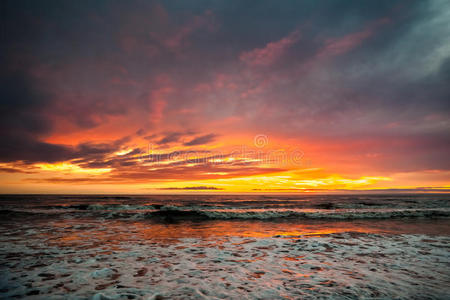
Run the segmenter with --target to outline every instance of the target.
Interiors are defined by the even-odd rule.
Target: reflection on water
[[[240,221],[236,220],[226,221],[221,220],[197,222],[183,222],[171,224],[148,221],[113,220],[57,218],[52,220],[44,219],[18,223],[3,222],[0,233],[6,235],[27,236],[28,239],[37,238],[50,244],[57,244],[68,247],[81,246],[85,247],[89,246],[93,247],[105,243],[110,245],[125,242],[133,243],[170,242],[177,239],[190,238],[197,238],[202,239],[214,237],[250,237],[254,238],[283,237],[302,237],[326,235],[336,233],[353,232],[383,234],[411,234],[450,235],[450,223],[447,219],[425,220],[370,220],[336,221],[306,220],[298,221],[264,222],[251,220],[247,221]]]

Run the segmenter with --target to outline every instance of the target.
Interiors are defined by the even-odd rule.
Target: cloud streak
[[[184,187],[180,188],[176,187],[158,188],[161,190],[195,190],[223,190],[223,188],[220,188],[212,186],[191,186],[189,187]]]
[[[195,138],[188,142],[184,143],[185,146],[194,146],[207,144],[213,142],[217,137],[217,135],[215,134],[209,134],[201,136]]]
[[[243,62],[251,66],[266,66],[270,65],[274,63],[281,58],[292,45],[299,41],[301,36],[299,31],[297,30],[278,41],[273,42],[269,42],[266,46],[262,48],[258,48],[242,53],[239,58]]]

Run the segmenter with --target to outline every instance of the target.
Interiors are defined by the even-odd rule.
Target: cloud
[[[192,186],[188,187],[180,187],[182,188],[176,187],[158,188],[160,190],[223,190],[223,188],[220,188],[212,186]]]
[[[202,30],[206,29],[210,31],[214,30],[214,15],[211,10],[206,10],[203,14],[198,16],[194,16],[188,20],[185,24],[178,28],[174,34],[164,39],[163,40],[163,44],[169,49],[173,51],[180,51],[182,47],[188,43],[188,38],[197,30]]]
[[[370,37],[373,33],[372,29],[367,29],[360,32],[352,33],[343,37],[330,39],[326,41],[325,46],[317,52],[317,57],[320,58],[327,57],[335,55],[339,55],[347,52],[359,45],[366,39]]]
[[[151,1],[113,2],[97,2],[90,5],[6,1],[3,26],[0,80],[0,130],[2,137],[0,161],[14,163],[9,172],[42,162],[53,163],[66,161],[83,168],[111,168],[110,172],[92,180],[98,182],[138,182],[190,178],[219,178],[262,173],[281,168],[263,169],[257,161],[218,162],[214,166],[179,155],[194,145],[206,149],[220,134],[225,142],[240,140],[243,135],[264,132],[270,135],[270,139],[297,145],[313,158],[315,166],[344,172],[359,168],[366,172],[391,172],[450,168],[447,157],[449,150],[449,69],[450,5],[445,1],[437,2],[411,1],[394,5],[387,0],[365,2],[351,1],[329,1],[316,5],[311,2],[290,2],[274,6],[272,1],[240,2],[230,5],[227,1],[170,3],[156,4]],[[144,134],[149,142],[168,152],[139,154],[148,151]],[[134,150],[123,156],[113,154],[125,148]],[[132,139],[119,141],[121,136],[133,135]],[[185,128],[195,128],[195,132],[188,133]]]
[[[29,174],[33,174],[37,172],[25,169],[20,168],[6,167],[0,167],[0,173],[16,173]]]
[[[418,187],[416,188],[400,188],[378,189],[331,189],[325,188],[321,189],[311,188],[290,188],[282,189],[278,188],[256,189],[252,189],[253,191],[268,192],[281,192],[286,191],[302,193],[308,192],[331,193],[351,193],[368,194],[366,193],[375,194],[384,194],[407,193],[450,193],[450,188],[444,187]]]
[[[243,167],[235,168],[228,166],[218,166],[205,164],[201,164],[193,166],[178,166],[154,168],[136,164],[131,167],[118,167],[105,174],[95,176],[81,177],[72,177],[54,176],[34,178],[29,178],[25,179],[26,182],[41,183],[62,183],[85,184],[108,183],[135,184],[143,184],[151,182],[160,182],[164,180],[187,180],[185,179],[194,180],[225,179],[227,178],[242,177],[280,172],[286,170],[280,168],[254,167]]]
[[[299,31],[294,31],[287,36],[275,42],[268,43],[265,47],[261,48],[257,48],[250,51],[246,51],[239,56],[240,60],[247,64],[251,66],[266,66],[270,65],[274,63],[282,57],[289,48],[295,43],[299,41],[300,37]]]
[[[207,144],[212,142],[216,139],[217,135],[215,134],[208,134],[206,135],[200,136],[195,138],[188,142],[184,143],[184,146],[189,146],[202,145]]]
[[[161,145],[165,145],[174,143],[178,143],[181,140],[188,137],[189,137],[196,133],[191,131],[187,131],[185,132],[171,132],[164,134],[164,136],[155,142],[156,144]]]
[[[179,132],[173,132],[175,133],[170,133],[163,137],[163,138],[156,142],[159,145],[163,145],[171,143],[178,142],[183,135],[183,133]]]
[[[39,161],[54,162],[68,159],[71,154],[71,149],[63,145],[52,144],[40,141],[40,137],[50,132],[52,128],[52,123],[45,117],[45,112],[50,104],[49,96],[39,89],[24,65],[19,69],[12,65],[13,63],[7,59],[1,60],[4,67],[0,73],[0,95],[1,99],[0,118],[0,130],[2,137],[0,152],[0,162],[23,161]]]

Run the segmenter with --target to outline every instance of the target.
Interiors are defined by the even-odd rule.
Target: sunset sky
[[[450,191],[450,1],[223,1],[1,1],[0,102],[0,193],[131,193],[322,192],[363,190],[392,191]]]

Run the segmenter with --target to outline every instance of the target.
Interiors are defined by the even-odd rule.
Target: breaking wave
[[[160,218],[168,220],[197,219],[225,220],[232,219],[262,220],[281,219],[378,219],[401,218],[443,218],[450,217],[450,211],[446,210],[432,210],[428,209],[416,210],[393,210],[377,211],[373,210],[369,211],[298,211],[291,210],[279,211],[263,210],[265,211],[233,211],[229,210],[225,211],[217,210],[177,210],[179,209],[170,210],[166,209],[153,212],[149,212],[142,215],[146,218]]]
[[[159,209],[151,208],[126,208],[119,209],[116,207],[112,209],[88,208],[64,210],[41,210],[35,211],[13,210],[4,210],[0,211],[0,215],[4,217],[22,217],[33,214],[37,216],[52,215],[62,215],[66,217],[78,217],[82,216],[89,217],[96,217],[108,219],[151,219],[157,221],[170,222],[174,222],[186,220],[233,220],[231,219],[246,220],[309,219],[339,219],[343,220],[358,219],[382,219],[405,218],[450,218],[450,210],[446,209],[410,209],[396,210],[392,209],[350,210],[327,210],[323,209],[309,210],[271,210],[257,209],[253,210],[231,209],[219,210],[221,209],[189,209],[177,207],[170,207],[164,206]]]
[[[0,218],[24,218],[28,215],[43,217],[62,216],[66,218],[88,217],[110,219],[146,219],[167,222],[174,222],[186,220],[226,220],[237,219],[241,220],[324,219],[339,219],[343,220],[360,219],[422,218],[450,218],[450,195],[395,195],[338,196],[334,195],[322,196],[250,196],[246,195],[228,196],[188,196],[184,195],[148,196],[133,197],[129,196],[48,196],[40,195],[38,196],[6,196],[0,197]]]

